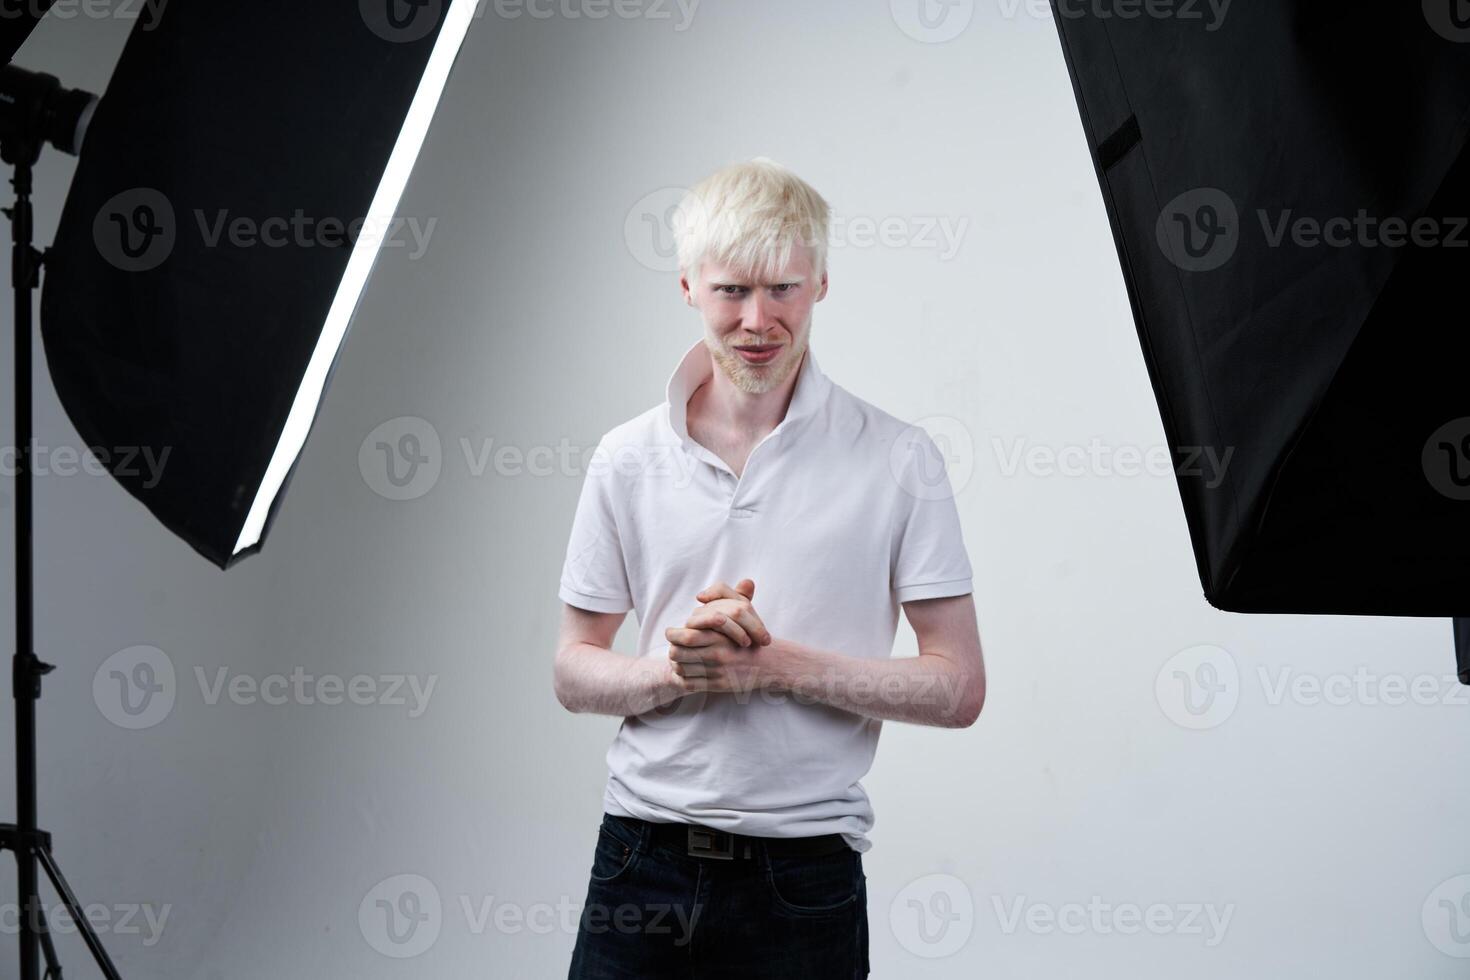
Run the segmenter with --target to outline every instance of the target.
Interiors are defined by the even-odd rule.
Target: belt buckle
[[[729,832],[719,831],[691,825],[688,829],[688,840],[687,852],[690,856],[707,857],[728,860],[733,860],[733,835]]]

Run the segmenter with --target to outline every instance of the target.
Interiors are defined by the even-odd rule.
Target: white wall
[[[42,819],[84,901],[169,913],[162,932],[106,936],[124,975],[166,978],[564,976],[600,813],[605,749],[618,721],[564,713],[551,693],[557,579],[582,470],[575,464],[545,477],[475,469],[463,448],[592,447],[601,431],[659,401],[671,366],[700,328],[640,230],[642,213],[720,164],[764,153],[794,168],[826,195],[839,215],[829,297],[817,309],[812,342],[833,379],[889,411],[955,437],[951,473],[972,472],[958,494],[990,675],[989,703],[974,729],[949,731],[889,723],[867,785],[878,813],[866,866],[875,977],[1461,976],[1439,898],[1460,899],[1470,864],[1466,704],[1377,704],[1385,678],[1419,678],[1433,697],[1460,700],[1446,621],[1225,615],[1203,602],[1172,476],[1088,466],[1074,476],[1011,463],[1013,452],[1155,450],[1164,441],[1053,24],[1032,5],[960,0],[934,34],[915,29],[911,4],[711,0],[634,17],[568,16],[601,8],[569,0],[548,17],[486,13],[476,21],[401,209],[431,235],[421,257],[402,247],[382,254],[304,457],[264,551],[225,574],[207,565],[106,477],[47,477],[37,489],[38,650],[56,664],[41,705]],[[422,715],[403,705],[209,703],[195,673],[401,676],[435,684]],[[93,675],[112,654],[139,643],[161,648],[178,671],[177,703],[157,725],[131,732],[111,723],[93,696]],[[51,15],[17,60],[99,92],[126,38],[124,18]],[[382,956],[357,912],[371,888],[400,873],[424,876],[443,901],[436,941],[413,960]],[[374,428],[409,415],[429,421],[441,442],[439,478],[416,500],[386,500],[358,451]],[[1194,670],[1202,644],[1223,647],[1237,678],[1210,714],[1189,714],[1173,670]],[[39,238],[49,240],[73,162],[50,153],[39,170]],[[42,373],[36,427],[43,444],[78,444]],[[1362,668],[1344,705],[1278,692],[1282,678],[1341,684]],[[1122,934],[1129,903],[1174,917],[1164,934]],[[896,218],[897,243],[871,244],[862,225]],[[87,974],[80,941],[61,940],[67,969]],[[0,936],[0,964],[14,957],[13,916]],[[929,223],[960,232],[953,250]],[[916,652],[905,624],[897,652]]]

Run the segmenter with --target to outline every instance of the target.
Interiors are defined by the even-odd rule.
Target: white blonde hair
[[[826,270],[830,207],[817,191],[791,171],[763,156],[748,161],[728,165],[702,180],[685,194],[672,218],[680,269],[694,279],[702,262],[712,261],[727,265],[742,275],[760,276],[764,281],[774,281],[789,260],[796,243],[810,247],[813,271],[818,280]]]

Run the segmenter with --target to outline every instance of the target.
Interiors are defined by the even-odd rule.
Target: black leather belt
[[[654,822],[613,815],[636,831],[651,827],[651,841],[679,853],[697,857],[730,860],[752,860],[762,845],[772,857],[814,857],[851,850],[844,838],[836,833],[809,837],[781,838],[746,835],[718,830],[697,824]]]

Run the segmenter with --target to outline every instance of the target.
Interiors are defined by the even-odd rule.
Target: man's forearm
[[[558,700],[570,711],[626,716],[643,714],[667,702],[670,665],[666,658],[634,657],[588,643],[579,643],[567,647],[558,654],[555,665],[555,690]]]
[[[915,657],[867,659],[822,650],[779,639],[754,655],[771,657],[774,688],[802,703],[817,702],[875,718],[942,727],[967,727],[976,720],[984,700],[984,677],[971,676],[946,657],[928,652]]]

